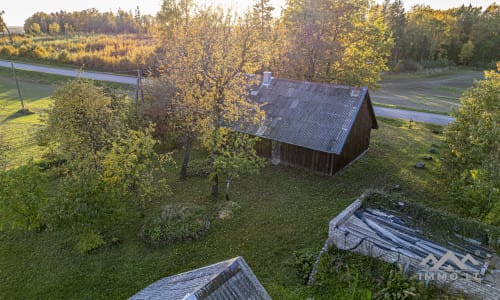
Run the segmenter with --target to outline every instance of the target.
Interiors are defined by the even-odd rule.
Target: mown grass
[[[424,109],[415,108],[411,107],[404,106],[391,104],[387,104],[379,102],[373,102],[373,105],[381,107],[391,108],[398,109],[413,111],[429,113],[445,115],[449,115],[449,113],[440,111]]]
[[[19,83],[25,104],[35,114],[23,115],[16,113],[21,109],[21,105],[15,82],[12,78],[12,72],[8,78],[5,73],[0,69],[0,133],[9,146],[10,150],[8,154],[9,160],[8,168],[23,164],[31,158],[37,159],[41,157],[42,149],[37,146],[33,137],[34,133],[40,125],[40,119],[49,107],[51,102],[50,97],[55,89],[52,85],[42,84],[26,80],[20,80]]]
[[[408,122],[380,118],[380,129],[373,132],[370,152],[350,167],[333,177],[323,177],[301,170],[283,167],[267,166],[259,176],[245,176],[235,181],[230,197],[243,208],[234,218],[225,221],[215,218],[215,201],[209,197],[209,184],[206,178],[192,177],[185,181],[177,180],[178,169],[172,169],[168,182],[173,188],[173,196],[155,205],[150,212],[154,211],[166,203],[191,203],[204,207],[213,214],[211,230],[208,235],[197,241],[156,248],[145,244],[137,237],[143,221],[136,212],[130,212],[128,222],[116,225],[115,235],[122,242],[117,245],[108,245],[89,255],[81,256],[74,248],[74,238],[63,231],[34,233],[0,232],[0,291],[4,299],[112,299],[129,297],[147,285],[161,278],[237,256],[244,257],[273,298],[285,299],[299,291],[304,292],[302,280],[295,275],[288,265],[294,251],[309,249],[318,252],[327,238],[328,222],[367,189],[383,189],[390,190],[397,184],[401,186],[404,199],[438,207],[443,196],[437,176],[439,160],[429,162],[424,170],[418,170],[413,167],[414,163],[421,160],[432,144],[439,145],[441,137],[422,124],[415,124],[408,129]],[[181,153],[174,152],[175,160],[180,161]]]
[[[464,91],[473,85],[474,81],[485,77],[481,71],[463,67],[430,72],[398,73],[389,73],[382,75],[382,79],[380,82],[381,89],[371,92],[372,99],[379,105],[392,106],[403,109],[444,114],[449,114],[453,109],[457,109],[460,105],[460,99]]]
[[[11,69],[0,67],[0,134],[5,142],[9,145],[10,150],[8,154],[10,160],[7,168],[11,168],[23,164],[31,158],[36,159],[41,158],[42,149],[37,146],[34,137],[34,133],[41,125],[41,120],[45,115],[52,101],[50,98],[56,88],[73,79],[70,77],[28,71],[16,70],[18,80],[25,106],[35,114],[24,115],[17,113],[21,108],[21,104],[16,85]],[[123,84],[96,82],[99,85],[121,90],[131,95],[133,91],[133,86]]]

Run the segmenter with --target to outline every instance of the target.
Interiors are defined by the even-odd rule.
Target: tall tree
[[[286,52],[282,57],[286,58],[276,68],[289,77],[314,81],[335,82],[357,86],[366,85],[374,87],[380,72],[386,68],[386,63],[392,47],[392,41],[382,15],[371,8],[369,1],[355,0],[344,1],[310,0],[289,0],[280,20],[280,25],[284,34],[281,49]]]
[[[392,37],[394,41],[394,46],[391,53],[391,63],[395,66],[398,62],[402,52],[404,45],[403,45],[405,30],[406,22],[406,18],[404,6],[402,0],[396,0],[392,2],[389,0],[385,0],[382,6],[383,14],[385,19],[392,34]]]
[[[497,71],[485,71],[485,80],[476,82],[475,87],[468,89],[461,100],[461,107],[455,114],[456,122],[451,124],[446,130],[445,139],[446,150],[444,164],[446,172],[450,175],[452,199],[463,212],[470,215],[483,218],[487,222],[500,226],[500,88],[500,63],[497,63]]]
[[[103,89],[96,86],[90,81],[81,79],[76,79],[56,91],[53,96],[54,104],[48,116],[46,127],[39,132],[39,139],[45,143],[53,146],[56,152],[64,158],[75,169],[85,168],[100,169],[103,155],[109,150],[113,142],[125,132],[126,128],[123,121],[125,117],[123,99],[106,95]]]
[[[483,12],[479,19],[479,22],[474,25],[472,31],[472,37],[471,37],[473,44],[477,46],[475,50],[474,61],[478,64],[492,68],[495,63],[500,60],[500,35],[497,33],[500,32],[500,5],[492,4]]]
[[[181,7],[168,24],[167,28],[171,33],[165,43],[165,65],[166,75],[170,77],[175,86],[177,99],[186,112],[184,122],[191,123],[190,127],[208,151],[212,168],[211,176],[212,184],[212,194],[217,195],[219,191],[219,179],[224,173],[221,162],[225,157],[221,148],[227,145],[219,143],[222,138],[234,139],[237,135],[227,135],[226,130],[241,129],[262,122],[264,118],[264,113],[257,104],[247,98],[249,85],[254,84],[253,79],[247,75],[255,72],[258,67],[258,54],[256,46],[257,37],[251,16],[247,15],[243,18],[237,18],[229,12],[224,12],[219,8],[214,9],[210,7],[205,9],[187,10]],[[254,160],[254,156],[248,152],[238,156],[240,164],[247,160]],[[254,142],[250,137],[239,138],[238,146]]]
[[[270,57],[272,50],[272,41],[273,21],[274,19],[272,13],[275,8],[270,4],[270,0],[256,0],[252,8],[252,12],[254,21],[258,29],[258,33],[259,49],[261,64],[261,72],[266,71],[269,65]]]

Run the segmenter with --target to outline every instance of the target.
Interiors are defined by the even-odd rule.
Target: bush
[[[42,211],[47,206],[47,177],[40,168],[31,162],[26,165],[11,171],[0,174],[0,229],[6,228],[19,229],[26,231],[38,231],[45,228],[45,224]]]
[[[414,72],[422,69],[422,66],[416,62],[410,59],[406,60],[400,60],[394,68],[394,70],[393,71],[397,73],[402,72]]]
[[[94,171],[90,171],[86,173],[74,174],[68,175],[62,179],[60,193],[50,204],[46,210],[49,217],[51,227],[69,227],[77,234],[89,231],[99,231],[110,225],[119,221],[123,220],[124,212],[126,208],[124,204],[109,185],[102,181],[98,173]]]
[[[304,285],[308,283],[308,280],[313,268],[318,252],[312,249],[308,248],[307,249],[303,249],[293,252],[291,260],[288,265],[295,270],[296,275]]]
[[[219,211],[218,212],[218,218],[221,219],[228,219],[232,218],[237,211],[241,210],[241,206],[237,203],[232,201],[225,201],[227,202],[222,202],[218,207]]]
[[[423,299],[424,288],[422,283],[417,282],[415,278],[405,276],[400,270],[394,269],[390,271],[389,275],[386,280],[385,285],[382,289],[374,295],[374,299]]]
[[[145,242],[157,245],[165,245],[198,239],[208,232],[210,228],[210,223],[208,219],[203,213],[201,209],[196,207],[191,207],[179,205],[166,205],[159,216],[153,217],[147,220],[142,227],[140,234],[141,237]]]
[[[189,177],[207,177],[210,173],[210,164],[208,159],[194,159],[189,161],[188,167],[188,171],[187,172]]]
[[[64,50],[60,52],[57,59],[59,63],[68,63],[70,59],[70,53],[66,50]]]
[[[19,51],[14,47],[10,45],[4,45],[4,46],[0,48],[0,55],[10,57],[17,56],[19,53]]]
[[[101,234],[93,232],[86,232],[80,236],[80,238],[76,246],[77,251],[82,254],[86,254],[92,251],[97,249],[105,244],[103,237]]]

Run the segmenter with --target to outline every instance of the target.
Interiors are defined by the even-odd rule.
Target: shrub
[[[312,249],[308,248],[307,249],[303,249],[293,252],[291,261],[287,264],[295,270],[295,274],[300,280],[303,285],[307,284],[308,280],[313,268],[318,253]]]
[[[76,245],[76,249],[79,253],[84,254],[86,254],[92,251],[97,249],[105,244],[103,237],[101,234],[90,231],[91,232],[86,232],[80,236],[78,243]]]
[[[203,213],[201,209],[196,207],[191,207],[179,205],[166,205],[159,216],[152,217],[145,221],[140,233],[141,238],[146,242],[157,245],[166,245],[181,242],[195,240],[207,233],[210,228],[210,223],[208,219]]]
[[[46,227],[43,218],[43,210],[47,204],[47,178],[40,168],[31,162],[26,165],[11,171],[0,174],[0,229],[6,228],[19,229],[26,231],[39,231]]]
[[[422,66],[416,62],[410,59],[406,60],[400,60],[394,68],[394,72],[398,72],[396,73],[403,72],[414,72],[422,69]]]
[[[208,159],[194,159],[189,161],[188,170],[188,176],[193,177],[207,177],[210,173],[210,164]]]
[[[241,210],[241,206],[237,203],[232,201],[227,201],[220,204],[219,205],[218,218],[221,219],[228,219],[232,218],[237,211]]]
[[[390,271],[389,275],[386,280],[385,285],[382,289],[374,295],[374,299],[423,299],[424,288],[422,283],[417,282],[415,278],[405,276],[401,270],[394,269]]]
[[[66,50],[64,50],[60,52],[57,59],[58,59],[58,62],[63,63],[68,63],[70,58],[70,55],[68,51]]]
[[[5,142],[4,137],[1,133],[0,136],[0,172],[4,171],[6,168],[8,161],[7,154],[10,149],[9,145]]]
[[[32,58],[39,59],[44,59],[48,58],[49,54],[46,49],[42,46],[40,45],[36,45],[33,49],[31,54]]]
[[[3,56],[11,57],[13,56],[17,56],[19,53],[19,51],[14,47],[10,45],[5,45],[0,48],[0,54]]]

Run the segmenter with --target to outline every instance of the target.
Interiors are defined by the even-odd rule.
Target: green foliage
[[[112,187],[108,185],[101,179],[100,174],[95,171],[90,170],[86,170],[74,175],[69,175],[62,178],[61,186],[57,197],[50,202],[46,210],[49,217],[51,228],[69,228],[77,234],[89,231],[99,231],[121,220],[125,212],[126,206],[114,191]]]
[[[272,67],[280,73],[289,78],[312,81],[333,82],[349,85],[375,87],[381,71],[386,70],[386,64],[389,57],[393,42],[386,24],[381,13],[377,10],[371,8],[368,2],[362,1],[287,1],[287,5],[278,24],[279,39],[275,46],[280,52]]]
[[[188,168],[188,176],[197,177],[207,177],[210,173],[211,168],[210,165],[210,161],[206,158],[203,158],[199,159],[194,159],[190,160]]]
[[[424,288],[423,287],[423,283],[419,283],[415,278],[405,276],[401,270],[394,269],[390,271],[389,275],[386,279],[385,286],[378,292],[374,295],[374,299],[394,300],[413,299],[423,299],[422,293]]]
[[[455,234],[474,239],[479,241],[485,246],[498,249],[499,245],[498,240],[500,237],[500,228],[475,221],[476,220],[466,219],[461,216],[440,210],[430,208],[418,203],[404,202],[403,206],[400,205],[401,200],[399,195],[393,195],[378,191],[370,191],[366,196],[362,205],[365,207],[380,209],[386,209],[395,212],[399,212],[403,217],[411,219],[414,226],[421,228],[424,234],[436,240],[447,241],[456,239]]]
[[[324,243],[328,221],[339,213],[366,189],[370,187],[401,185],[409,200],[436,206],[442,205],[440,190],[436,190],[436,174],[414,172],[411,162],[428,150],[430,143],[439,143],[440,137],[435,135],[418,123],[409,131],[406,126],[396,127],[380,122],[380,129],[373,132],[369,153],[342,173],[332,177],[317,176],[296,169],[283,167],[265,167],[258,176],[243,175],[237,180],[232,191],[242,209],[241,213],[229,220],[214,220],[209,234],[191,243],[178,243],[159,249],[148,245],[138,238],[138,233],[144,222],[133,206],[126,210],[124,218],[116,221],[109,221],[105,229],[88,230],[103,235],[106,245],[91,255],[83,257],[74,250],[75,241],[83,233],[70,230],[49,230],[39,234],[25,234],[14,231],[0,232],[0,268],[3,274],[10,274],[0,279],[0,289],[4,298],[10,299],[57,298],[94,299],[107,298],[120,299],[129,297],[155,280],[169,274],[177,274],[239,255],[243,256],[273,299],[306,299],[313,296],[294,275],[294,270],[284,267],[284,262],[290,258],[292,251],[309,247],[319,250]],[[206,179],[193,177],[183,181],[178,180],[178,175],[168,171],[167,180],[175,192],[167,202],[186,205],[209,206],[217,205],[206,198]],[[314,295],[314,299],[328,299],[344,293],[347,299],[352,293],[350,286],[331,279],[335,292],[331,295],[319,292]],[[162,203],[154,203],[146,213],[161,209]],[[111,247],[113,236],[122,241],[117,247]],[[174,156],[177,162],[182,161],[182,153],[175,151]],[[59,187],[50,193],[60,197]],[[57,187],[59,182],[52,180],[51,185]],[[193,157],[200,157],[205,154],[193,153]],[[0,124],[0,132],[4,130],[5,124]],[[206,213],[211,215],[215,210],[209,209]],[[442,299],[437,296],[429,299]],[[28,281],[30,289],[25,288]],[[120,205],[126,204],[120,199]],[[365,267],[360,273],[366,273]]]
[[[30,161],[28,164],[11,171],[0,173],[0,229],[20,229],[26,231],[37,231],[41,230],[45,227],[45,223],[43,211],[48,202],[47,187],[47,175],[36,165]]]
[[[140,235],[145,242],[157,245],[167,245],[179,242],[190,241],[200,238],[207,233],[210,228],[210,222],[207,217],[203,214],[203,210],[197,207],[178,205],[166,205],[163,208],[159,216],[155,216],[147,219],[142,227]]]
[[[398,73],[403,72],[414,72],[419,70],[422,69],[422,66],[413,60],[411,59],[400,59],[394,68],[393,71]]]
[[[497,64],[498,71],[485,72],[485,80],[476,82],[476,86],[467,90],[461,100],[462,107],[454,114],[456,121],[445,130],[445,149],[444,172],[450,182],[450,200],[464,214],[488,221],[500,226],[500,215],[495,215],[495,208],[500,204],[500,139],[500,92],[500,64]]]
[[[381,261],[368,257],[355,254],[332,247],[322,257],[318,265],[318,273],[316,274],[314,286],[316,294],[323,295],[329,295],[329,297],[341,299],[372,299],[373,292],[379,290],[384,282],[386,275],[391,271],[391,265]]]
[[[125,199],[133,199],[136,203],[141,211],[145,209],[147,204],[155,199],[162,200],[172,193],[164,178],[165,174],[165,166],[170,160],[169,155],[158,155],[154,148],[158,142],[151,136],[154,131],[154,126],[150,125],[148,128],[136,130],[129,130],[126,136],[113,144],[110,151],[104,156],[103,163],[103,181],[107,184],[114,187],[123,195]],[[155,181],[155,174],[161,179]]]
[[[313,269],[314,264],[318,254],[316,250],[311,248],[306,248],[298,251],[294,251],[288,265],[294,269],[296,277],[300,280],[301,284],[305,285],[308,283],[309,277]]]
[[[474,53],[474,45],[472,41],[469,41],[463,45],[460,52],[459,57],[460,62],[465,65],[469,64],[473,57]]]
[[[218,218],[221,219],[228,219],[232,218],[235,214],[241,210],[241,206],[237,203],[233,201],[227,201],[220,203],[218,206]]]
[[[6,168],[8,161],[7,155],[10,147],[9,146],[5,140],[3,134],[0,134],[0,172],[4,171]]]
[[[266,161],[257,155],[254,145],[259,138],[250,137],[245,134],[231,131],[225,128],[221,128],[218,132],[217,144],[212,149],[218,154],[215,158],[213,165],[213,171],[211,176],[218,175],[225,175],[231,179],[235,179],[242,174],[257,174],[262,167],[264,167]]]
[[[54,104],[48,115],[47,126],[39,132],[38,138],[42,143],[51,145],[67,162],[72,170],[90,168],[99,169],[103,156],[111,147],[112,143],[125,132],[125,123],[123,119],[123,106],[117,104],[114,100],[123,101],[119,98],[107,96],[102,88],[95,86],[90,80],[76,79],[59,88],[53,95]]]
[[[105,242],[102,235],[101,234],[90,231],[86,232],[79,237],[79,241],[76,245],[76,250],[81,254],[86,254],[101,247],[101,246],[105,245]]]

